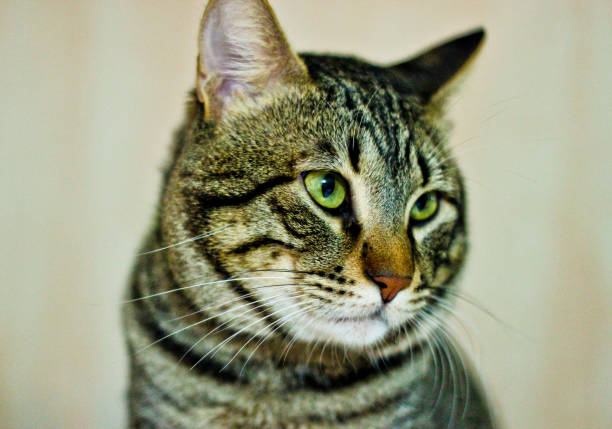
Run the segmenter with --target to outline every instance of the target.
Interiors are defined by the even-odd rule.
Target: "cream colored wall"
[[[468,304],[459,306],[475,344],[473,355],[506,428],[602,429],[612,427],[611,269],[608,256],[612,253],[611,131],[612,93],[612,3],[608,0],[576,1],[462,1],[272,0],[281,21],[297,50],[354,52],[372,60],[389,61],[402,58],[442,38],[483,23],[489,32],[487,43],[462,93],[451,106],[456,125],[453,140],[466,174],[470,200],[472,249],[469,265],[463,277],[463,290],[510,327]],[[123,400],[126,365],[119,324],[120,297],[135,249],[150,220],[157,193],[158,172],[193,79],[197,25],[204,4],[199,0],[166,1],[88,0],[3,0],[0,4],[0,279],[0,426],[10,428],[119,428],[125,419]]]

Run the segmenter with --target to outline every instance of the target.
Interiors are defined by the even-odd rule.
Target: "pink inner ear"
[[[217,87],[216,92],[217,98],[227,100],[233,97],[237,93],[246,93],[246,86],[242,85],[235,81],[228,79],[223,79],[222,83]]]
[[[223,21],[219,19],[220,11],[213,10],[210,17],[208,18],[202,35],[205,48],[201,53],[204,57],[207,70],[216,75],[225,75],[224,70],[227,70],[227,66],[230,61],[238,58],[231,58],[231,46],[227,39],[226,32],[230,29],[223,25]]]
[[[248,93],[247,88],[249,82],[240,82],[239,68],[248,66],[248,57],[253,54],[247,51],[240,53],[238,49],[248,49],[248,42],[242,46],[236,46],[231,43],[230,36],[238,30],[227,21],[232,19],[231,14],[224,16],[222,8],[214,8],[207,20],[203,33],[203,41],[205,48],[203,52],[207,75],[215,78],[219,82],[215,89],[215,98],[223,103],[238,92]],[[235,39],[240,40],[240,35],[234,35]]]
[[[299,60],[292,52],[275,20],[273,13],[263,0],[213,0],[203,19],[200,37],[200,72],[198,78],[199,91],[203,91],[200,96],[207,99],[209,103],[209,113],[215,116],[221,116],[225,107],[239,94],[253,98],[261,94],[265,89],[276,85],[281,81],[306,77],[306,70]]]

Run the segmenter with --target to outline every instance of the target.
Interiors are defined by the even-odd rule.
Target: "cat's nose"
[[[381,296],[385,304],[393,300],[398,293],[403,289],[407,288],[410,284],[412,279],[411,277],[383,276],[372,276],[372,278],[377,284],[381,289]]]

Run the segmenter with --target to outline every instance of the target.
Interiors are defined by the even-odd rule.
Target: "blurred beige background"
[[[462,283],[463,290],[502,322],[469,304],[459,308],[473,339],[472,353],[505,428],[603,429],[612,427],[612,271],[609,259],[612,252],[612,140],[612,4],[611,0],[423,1],[312,0],[300,1],[271,0],[296,50],[352,52],[375,61],[395,61],[443,38],[481,24],[489,30],[487,44],[451,110],[456,126],[452,141],[461,160],[469,187],[472,252]],[[159,171],[194,77],[197,28],[204,0],[88,0],[1,0],[0,5],[0,427],[5,428],[112,428],[124,425],[125,356],[119,321],[121,295],[136,248],[150,221],[158,190]]]

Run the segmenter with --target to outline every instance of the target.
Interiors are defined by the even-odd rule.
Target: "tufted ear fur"
[[[400,83],[401,92],[412,95],[416,94],[426,102],[434,98],[445,91],[465,67],[475,56],[484,39],[485,33],[484,29],[480,28],[438,45],[423,52],[407,61],[389,67],[396,75]]]
[[[199,36],[199,52],[196,88],[198,98],[205,106],[206,119],[219,120],[235,100],[244,97],[256,98],[268,88],[279,85],[302,81],[307,78],[306,67],[290,47],[267,0],[210,0],[202,18]]]

